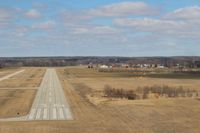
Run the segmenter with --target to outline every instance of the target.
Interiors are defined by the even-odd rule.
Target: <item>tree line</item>
[[[164,86],[157,85],[149,86],[139,87],[135,90],[126,89],[120,88],[116,88],[112,87],[109,85],[105,85],[104,88],[104,96],[110,98],[123,98],[131,100],[140,99],[149,99],[151,95],[156,98],[163,97],[175,98],[178,97],[197,97],[199,96],[199,92],[196,90],[189,88],[185,88],[181,86],[177,87],[167,86],[169,85],[162,85]]]
[[[140,64],[162,64],[166,66],[167,67],[172,67],[178,65],[176,64],[180,64],[180,66],[183,66],[189,68],[200,68],[200,57],[97,57],[93,56],[89,57],[83,57],[79,56],[81,57],[0,57],[0,67],[12,67],[31,66],[41,67],[62,66],[73,66],[77,65],[100,64],[110,65],[115,64],[119,64],[123,63],[131,65]]]

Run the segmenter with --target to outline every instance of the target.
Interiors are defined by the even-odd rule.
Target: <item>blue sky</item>
[[[11,56],[200,56],[200,25],[200,0],[181,0],[177,1],[173,0],[111,0],[75,0],[71,1],[57,0],[0,0],[0,57]]]

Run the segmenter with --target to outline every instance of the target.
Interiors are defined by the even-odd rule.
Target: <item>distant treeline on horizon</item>
[[[1,68],[6,67],[15,67],[28,66],[43,67],[62,66],[74,66],[79,65],[98,64],[103,64],[107,65],[116,64],[127,64],[131,65],[136,64],[161,64],[167,67],[172,67],[177,65],[178,64],[190,68],[196,67],[200,67],[200,57],[196,56],[184,56],[164,57],[108,57],[110,56],[104,57],[91,56],[86,57],[78,56],[76,57],[0,57],[0,66]]]

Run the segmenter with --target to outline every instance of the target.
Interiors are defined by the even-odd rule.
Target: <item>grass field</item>
[[[152,78],[132,77],[119,73],[100,73],[91,69],[79,68],[57,68],[57,72],[63,87],[66,96],[70,103],[71,109],[75,118],[73,121],[44,121],[22,122],[0,122],[0,133],[51,133],[119,133],[195,133],[199,133],[200,129],[200,100],[196,99],[188,98],[159,99],[139,100],[126,100],[116,99],[106,100],[102,97],[96,97],[92,95],[97,92],[101,92],[106,84],[119,88],[130,89],[135,89],[140,86],[159,84],[166,84],[172,86],[182,86],[191,87],[197,89],[200,84],[197,79],[188,79]],[[7,111],[15,105],[17,108],[24,104],[23,112],[27,112],[32,100],[35,94],[35,90],[25,88],[31,88],[39,85],[44,70],[39,68],[30,68],[27,72],[22,73],[16,77],[7,81],[2,81],[0,85],[2,89],[0,95],[0,97],[12,97],[12,99],[18,99],[19,102],[13,100],[13,102],[7,102]],[[3,117],[6,108],[1,105],[1,114]],[[19,92],[14,89],[11,92],[10,89],[5,90],[6,86],[8,88],[16,88],[20,87]],[[23,103],[23,98],[30,102]],[[92,99],[87,99],[89,94]],[[16,113],[6,114],[11,116]],[[97,104],[93,104],[98,101],[102,101]],[[13,81],[9,85],[8,81]],[[22,92],[22,88],[26,90]],[[0,102],[2,102],[1,98]]]
[[[35,95],[37,91],[37,88],[40,84],[42,78],[45,71],[45,69],[36,68],[38,69],[32,68],[21,68],[26,70],[25,71],[6,80],[1,81],[0,84],[0,118],[4,118],[15,117],[17,116],[17,113],[19,113],[18,116],[22,116],[26,115],[29,111],[33,101]],[[19,69],[13,69],[15,68],[6,70],[8,69],[5,70],[6,74],[4,75],[12,73],[18,70],[20,70]]]
[[[186,88],[190,88],[200,90],[199,85],[200,87],[200,84],[199,79],[193,79],[195,78],[190,79],[170,78],[169,77],[165,78],[157,78],[159,77],[154,78],[137,76],[135,77],[128,77],[124,76],[124,73],[108,73],[98,72],[94,70],[85,68],[69,68],[71,69],[67,69],[63,70],[63,75],[66,76],[67,79],[73,83],[77,83],[81,82],[85,84],[94,90],[103,90],[105,85],[109,85],[115,88],[132,89],[137,89],[137,87],[149,86],[156,85],[161,85],[178,86],[182,86]],[[67,75],[66,73],[67,70]]]
[[[0,71],[0,78],[12,73],[20,69],[18,68],[1,68]]]
[[[40,68],[25,68],[26,71],[8,79],[1,82],[0,83],[0,88],[14,88],[18,87],[16,88],[27,87],[25,88],[32,87],[38,87],[40,84],[41,80],[43,77],[45,70],[46,69]]]
[[[36,92],[36,90],[30,89],[31,90],[21,89],[0,89],[0,118],[17,117],[26,115],[29,111],[30,108]],[[20,114],[17,114],[18,113]]]

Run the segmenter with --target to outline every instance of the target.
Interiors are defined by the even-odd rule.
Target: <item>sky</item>
[[[200,56],[200,0],[0,0],[0,57],[14,57],[37,56],[127,56],[131,57],[146,56]]]

